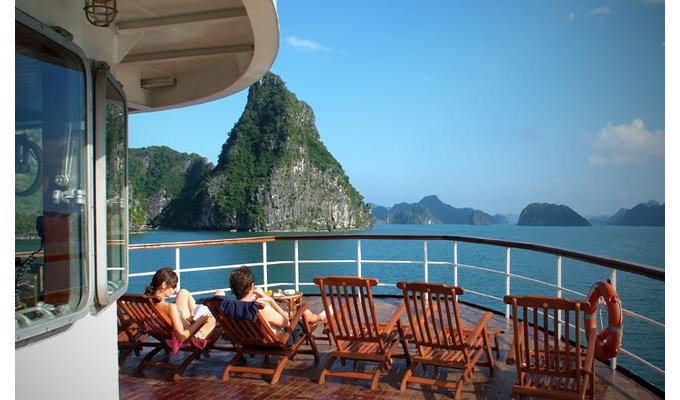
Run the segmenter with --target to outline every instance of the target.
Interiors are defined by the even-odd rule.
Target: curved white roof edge
[[[275,1],[249,1],[245,0],[244,5],[250,17],[254,40],[254,50],[252,59],[246,70],[240,78],[230,86],[208,97],[185,104],[182,106],[198,104],[226,97],[239,92],[249,87],[263,76],[270,69],[274,62],[279,49],[280,37],[278,26],[278,17]],[[271,24],[272,19],[276,21],[276,25]]]
[[[153,106],[149,107],[135,103],[128,98],[128,103],[133,113],[138,112],[159,111],[201,104],[233,95],[249,87],[263,76],[272,66],[278,53],[280,38],[276,0],[253,1],[243,0],[243,6],[247,11],[253,35],[253,54],[247,68],[238,79],[228,86],[210,95],[167,106]]]
[[[15,6],[48,26],[60,26],[73,35],[73,42],[82,48],[88,58],[108,63],[115,78],[121,82],[132,112],[156,111],[195,105],[230,96],[250,86],[264,75],[272,66],[279,49],[280,36],[276,0],[225,0],[219,3],[212,0],[118,0],[119,14],[111,26],[103,28],[90,25],[85,18],[82,1],[66,0],[16,0]],[[143,82],[156,79],[173,83],[151,87]]]

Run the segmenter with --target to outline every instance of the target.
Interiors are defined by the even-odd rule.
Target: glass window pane
[[[126,110],[123,96],[107,78],[106,93],[106,186],[107,232],[107,293],[112,294],[126,283],[128,269],[127,262],[127,215],[126,210],[127,188],[126,172],[127,168],[127,156],[126,145],[127,141]]]
[[[64,323],[53,320],[83,310],[87,305],[89,282],[87,266],[87,223],[86,90],[86,70],[81,57],[17,22],[15,33],[15,326],[17,341],[36,333],[35,327],[52,323],[47,330]]]

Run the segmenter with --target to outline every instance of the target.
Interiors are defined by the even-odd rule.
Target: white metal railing
[[[609,264],[611,284],[616,290],[616,279],[617,265],[622,263],[627,271],[653,279],[665,280],[665,273],[660,270],[630,263],[606,259],[596,256],[544,246],[488,239],[457,237],[439,237],[405,236],[404,237],[369,235],[348,235],[343,236],[318,236],[249,238],[244,240],[235,240],[229,239],[210,241],[204,241],[203,246],[210,246],[250,243],[262,243],[262,260],[257,262],[213,266],[181,268],[181,248],[200,246],[199,242],[186,242],[134,245],[129,246],[130,252],[148,249],[171,248],[175,251],[175,270],[179,279],[177,287],[181,287],[181,274],[233,269],[245,265],[252,267],[263,267],[263,289],[284,286],[293,286],[297,291],[302,286],[313,286],[314,282],[304,282],[300,280],[300,265],[309,264],[356,264],[356,276],[362,277],[362,268],[364,264],[422,265],[424,282],[429,282],[429,265],[443,265],[452,267],[454,285],[459,287],[459,269],[466,269],[505,277],[505,294],[510,296],[512,279],[519,280],[554,289],[557,297],[562,297],[565,292],[584,297],[586,294],[563,287],[563,257],[587,262],[601,266]],[[513,248],[556,254],[556,282],[552,283],[526,276],[512,273],[511,252]],[[423,240],[423,260],[393,260],[363,259],[362,254],[362,240]],[[322,240],[346,240],[347,238],[356,239],[356,256],[352,259],[300,260],[299,249],[299,241]],[[463,241],[505,247],[505,272],[484,267],[459,263],[458,242]],[[273,241],[293,241],[293,259],[288,261],[268,261],[267,244]],[[438,261],[430,260],[428,254],[428,240],[448,240],[453,241],[451,261]],[[294,271],[294,282],[269,282],[268,268],[292,264]],[[665,370],[622,347],[619,353],[665,377]],[[623,313],[652,327],[665,330],[665,324],[623,308]],[[502,302],[503,298],[487,293],[465,289],[467,293]],[[229,288],[212,288],[208,290],[191,292],[195,295],[211,294],[216,290],[230,291]],[[154,272],[130,273],[130,278],[145,277],[152,276]],[[559,337],[562,336],[564,322],[562,315],[558,315]],[[505,319],[510,319],[510,306],[505,304]],[[378,286],[392,286],[395,284],[382,282]],[[615,358],[611,364],[612,368],[617,367]]]

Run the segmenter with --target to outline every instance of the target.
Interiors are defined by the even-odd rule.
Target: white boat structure
[[[369,264],[420,265],[425,282],[430,280],[430,267],[450,268],[457,284],[459,268],[501,277],[506,283],[500,287],[501,294],[511,294],[511,280],[529,281],[550,288],[558,296],[571,294],[560,278],[563,258],[590,263],[595,270],[605,270],[615,286],[618,272],[665,282],[664,270],[539,245],[462,237],[344,235],[263,237],[210,242],[128,246],[127,114],[183,107],[222,98],[246,89],[270,69],[279,50],[279,29],[275,0],[50,0],[17,0],[15,4],[15,230],[17,237],[15,255],[15,399],[77,398],[120,399],[116,301],[127,290],[130,277],[129,252],[161,247],[175,249],[179,276],[236,267],[228,263],[188,270],[181,268],[181,248],[248,244],[259,248],[260,259],[250,262],[262,274],[264,286],[304,290],[313,284],[299,271],[303,264],[340,264],[353,266],[353,273],[362,277],[362,267]],[[554,255],[557,280],[549,283],[514,273],[510,254],[517,249]],[[368,258],[362,253],[362,242],[391,240],[423,242],[423,257],[416,260],[388,260]],[[498,271],[483,265],[466,265],[458,261],[458,242],[501,247],[507,254],[506,269]],[[354,241],[357,253],[350,259],[302,259],[298,252],[299,243],[310,241]],[[272,261],[267,258],[268,243],[283,242],[292,247],[292,259]],[[447,242],[452,248],[447,261],[428,258],[428,242]],[[665,330],[665,324],[630,311],[625,316],[644,322],[650,330]],[[269,280],[268,270],[292,267],[291,281]],[[663,377],[666,371],[631,352],[623,354]],[[495,301],[503,297],[495,293],[478,291],[475,295]]]
[[[244,1],[240,0],[19,0],[15,2],[15,178],[15,211],[18,236],[41,236],[25,249],[16,249],[15,268],[15,378],[17,399],[59,398],[119,399],[115,300],[126,291],[128,268],[127,114],[183,107],[229,96],[249,87],[271,68],[279,47],[279,26],[275,0]]]

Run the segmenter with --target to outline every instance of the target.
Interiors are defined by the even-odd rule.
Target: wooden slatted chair
[[[228,338],[235,345],[236,353],[227,365],[223,373],[222,380],[227,382],[231,374],[248,374],[271,375],[271,384],[277,384],[287,363],[298,354],[308,354],[313,356],[317,365],[319,360],[319,353],[312,333],[314,328],[306,319],[303,314],[308,307],[305,303],[300,304],[290,322],[290,326],[284,330],[284,334],[280,337],[275,333],[259,312],[257,316],[257,322],[252,322],[248,320],[239,320],[226,315],[220,309],[222,298],[218,297],[204,301]],[[241,364],[245,359],[246,354],[253,355],[278,356],[279,360],[274,368],[256,367]],[[305,333],[290,344],[288,343],[293,330],[300,320],[303,324]],[[264,307],[260,303],[260,308]]]
[[[455,398],[460,398],[463,386],[467,378],[471,377],[476,366],[484,366],[489,368],[489,375],[494,376],[494,360],[490,343],[492,336],[487,333],[487,323],[492,316],[491,312],[485,312],[474,327],[470,327],[462,325],[457,297],[463,294],[463,289],[447,285],[412,282],[398,282],[397,287],[401,289],[410,325],[410,329],[417,351],[409,368],[405,373],[401,383],[401,392],[405,391],[407,384],[411,382],[455,389]],[[460,377],[454,382],[443,379],[437,379],[437,372],[434,378],[415,376],[416,370],[419,365],[424,367],[429,366],[462,370]]]
[[[122,366],[129,355],[134,352],[139,357],[144,346],[155,347],[156,343],[145,343],[149,336],[145,329],[137,324],[123,311],[122,307],[117,307],[118,340],[119,356],[119,367]]]
[[[319,286],[331,336],[337,350],[331,352],[320,376],[319,383],[324,384],[327,376],[332,376],[351,379],[370,380],[372,390],[376,389],[381,373],[387,372],[392,364],[392,358],[404,357],[409,364],[408,346],[404,336],[404,328],[399,320],[405,308],[402,303],[387,323],[379,323],[372,296],[372,288],[378,284],[377,279],[346,276],[314,277],[314,282]],[[348,359],[354,362],[355,370],[351,371],[330,369],[338,358],[344,364]],[[357,363],[362,361],[377,363],[377,366],[373,372],[360,372],[356,370]],[[401,342],[404,352],[396,355],[395,351]]]
[[[197,360],[202,356],[209,357],[209,353],[213,345],[222,337],[221,329],[214,329],[204,340],[192,336],[178,344],[177,352],[189,353],[180,361],[176,363],[168,361],[157,361],[152,358],[162,350],[172,354],[176,342],[170,317],[156,307],[158,300],[150,296],[134,294],[125,294],[118,299],[117,303],[125,315],[129,316],[132,322],[144,329],[149,336],[155,338],[157,342],[147,344],[153,347],[140,362],[137,368],[137,373],[141,375],[146,366],[169,369],[174,371],[173,380],[177,380],[192,361]]]
[[[583,336],[580,330],[585,313],[589,307],[589,303],[582,301],[575,301],[559,298],[526,296],[524,297],[504,296],[504,302],[512,307],[514,342],[508,357],[508,363],[515,363],[517,367],[517,380],[513,388],[513,395],[522,398],[526,396],[562,399],[594,399],[594,360],[596,332],[592,332],[586,346],[581,345]],[[573,332],[568,325],[564,330],[564,339],[553,333],[559,332],[558,311],[562,311],[562,320],[576,325]]]

